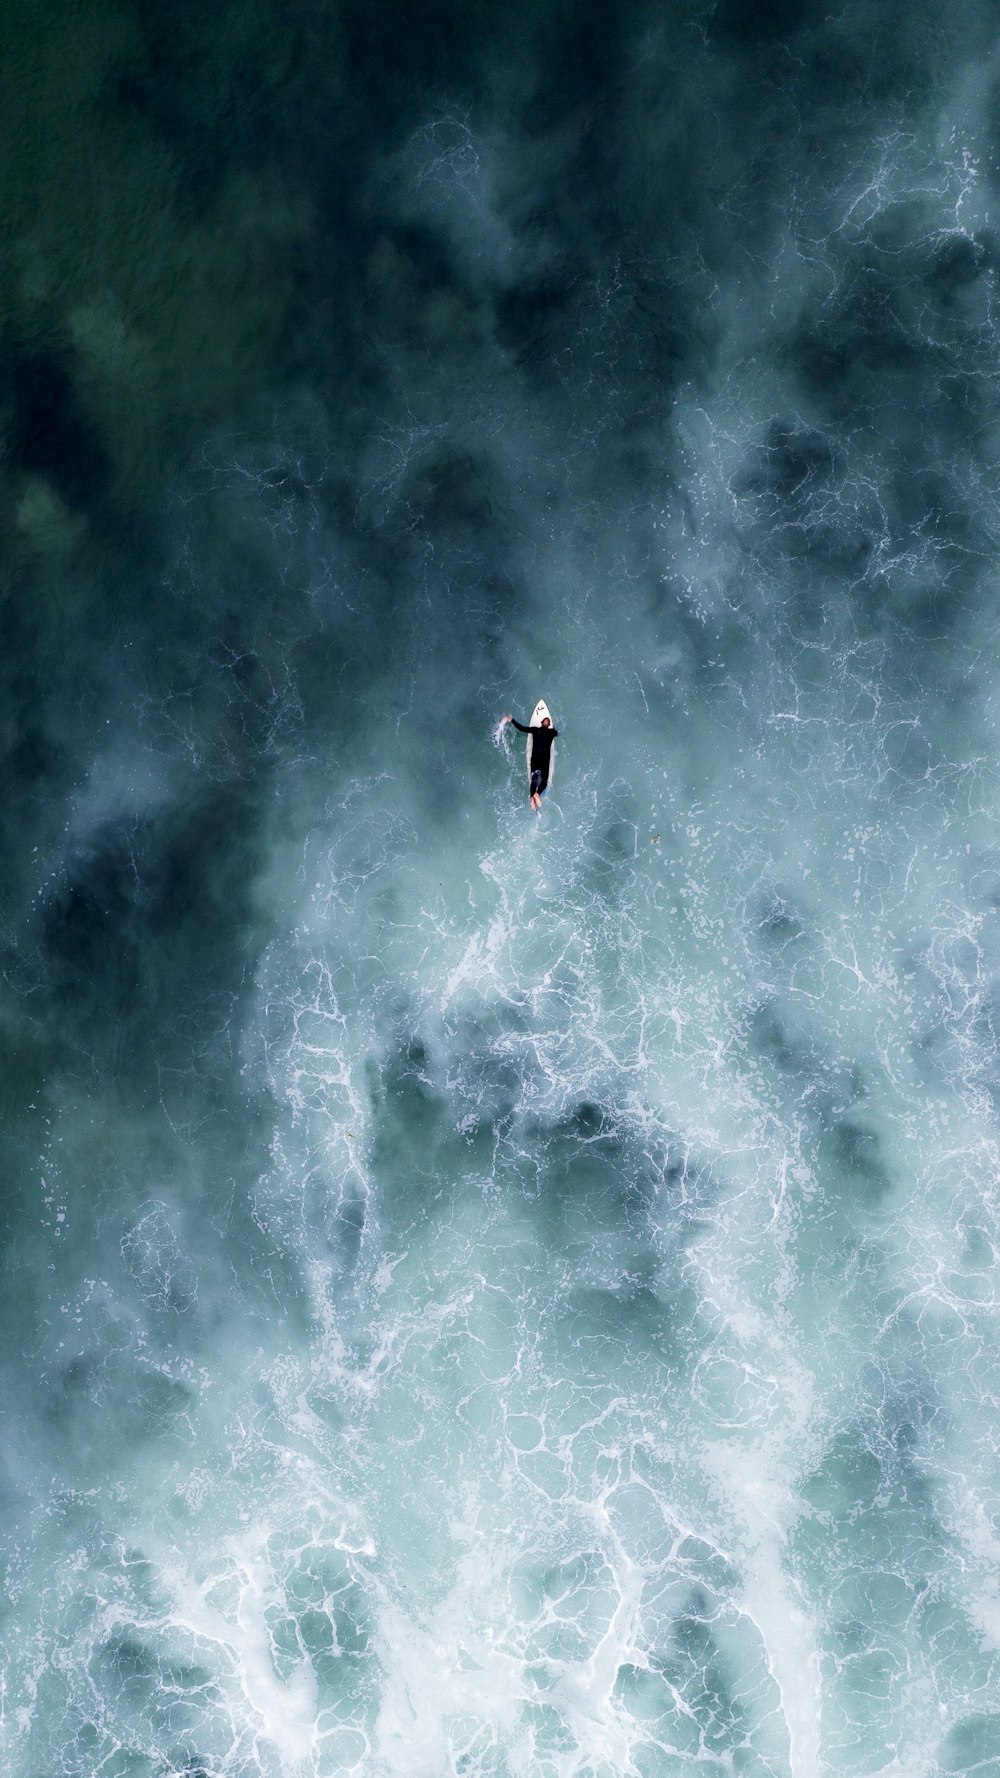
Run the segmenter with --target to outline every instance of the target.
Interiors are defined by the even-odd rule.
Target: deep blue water
[[[1000,1778],[1000,771],[997,764],[1000,495],[1000,18],[986,0],[826,8],[800,0],[498,6],[59,1],[6,10],[0,113],[0,485],[5,553],[0,598],[3,1663],[0,1768],[30,1778]],[[560,731],[556,777],[540,818],[528,810],[522,742],[497,727],[546,697]]]

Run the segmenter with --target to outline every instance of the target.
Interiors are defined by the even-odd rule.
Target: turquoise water
[[[510,24],[474,8],[233,4],[212,17],[154,0],[11,13],[3,77],[2,648],[3,1605],[0,1764],[16,1778],[1000,1778],[1000,1357],[1000,826],[997,818],[997,30],[987,6],[706,5],[536,8]],[[557,773],[539,818],[528,810],[523,743],[497,724],[546,697],[560,731]]]

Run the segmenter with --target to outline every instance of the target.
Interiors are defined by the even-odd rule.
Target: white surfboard
[[[540,727],[543,719],[547,716],[552,723],[551,714],[545,701],[540,699],[536,704],[529,720],[529,727]],[[530,789],[531,769],[532,738],[529,734],[527,738],[526,752],[527,769]],[[550,754],[549,777],[549,784],[551,784],[554,774],[555,755],[556,749],[553,741]]]

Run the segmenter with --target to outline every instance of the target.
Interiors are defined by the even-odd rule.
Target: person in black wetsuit
[[[532,738],[532,746],[530,764],[530,794],[531,806],[536,812],[540,812],[541,798],[548,785],[551,751],[552,745],[559,732],[553,727],[549,718],[543,718],[540,726],[524,726],[510,715],[506,715],[503,721],[513,723],[515,728]]]

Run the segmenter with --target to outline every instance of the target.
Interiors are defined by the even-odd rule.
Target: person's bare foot
[[[537,793],[533,793],[531,797],[531,806],[536,812],[540,812],[541,805],[541,801],[540,797]]]

